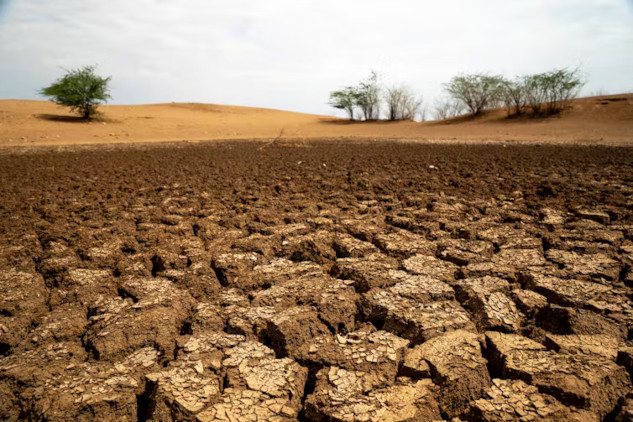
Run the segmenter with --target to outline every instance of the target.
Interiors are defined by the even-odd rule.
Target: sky
[[[377,69],[384,85],[407,84],[424,97],[427,107],[442,94],[442,84],[458,73],[487,72],[509,76],[541,72],[556,68],[580,66],[587,81],[583,94],[633,92],[633,0],[313,0],[0,0],[0,99],[42,99],[37,91],[62,75],[66,70],[96,63],[99,73],[111,77],[112,104],[138,104],[176,101],[254,106],[331,115],[338,114],[326,104],[330,91],[356,83]]]

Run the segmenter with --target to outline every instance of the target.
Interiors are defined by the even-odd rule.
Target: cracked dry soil
[[[3,151],[0,163],[0,421],[398,421],[469,420],[478,421],[628,421],[633,419],[633,149],[597,147],[434,145],[376,142],[315,142],[293,146],[239,142],[182,146],[95,148],[67,150]]]

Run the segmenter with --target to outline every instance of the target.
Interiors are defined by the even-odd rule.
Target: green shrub
[[[329,104],[333,107],[346,111],[350,119],[354,121],[354,112],[356,108],[360,109],[362,116],[364,120],[376,120],[380,118],[381,87],[378,81],[378,72],[372,71],[369,77],[361,82],[356,86],[349,86],[341,90],[331,92]]]
[[[527,106],[527,92],[524,78],[517,77],[513,80],[503,79],[503,104],[507,109],[509,115],[519,115],[523,113]]]
[[[365,80],[361,81],[356,89],[357,97],[357,103],[356,103],[361,110],[364,120],[378,120],[380,116],[381,89],[378,80],[378,72],[372,71],[369,77]]]
[[[328,104],[335,108],[345,110],[347,113],[351,121],[355,120],[354,110],[357,104],[357,99],[358,95],[354,87],[347,87],[341,90],[330,92],[330,100]]]
[[[99,76],[95,73],[96,66],[85,66],[85,67],[68,71],[65,75],[48,87],[41,89],[40,94],[48,97],[57,104],[69,107],[74,111],[79,113],[85,119],[90,119],[96,114],[98,105],[104,102],[111,98],[108,87],[111,77],[103,78]]]
[[[571,101],[577,96],[584,83],[580,75],[579,69],[570,70],[566,69],[558,69],[547,72],[531,75],[524,77],[524,85],[526,98],[527,102],[535,115],[548,115],[557,114],[567,107]]]
[[[453,77],[444,87],[453,99],[461,103],[475,116],[481,114],[482,111],[496,104],[501,98],[503,90],[503,78],[495,75],[481,74],[467,74]]]

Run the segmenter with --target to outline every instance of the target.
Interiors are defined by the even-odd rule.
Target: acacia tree
[[[508,110],[509,115],[521,115],[527,106],[527,91],[525,82],[525,78],[518,77],[513,80],[504,79],[502,82],[503,86],[503,101],[504,105]]]
[[[369,77],[365,80],[360,82],[360,83],[356,89],[357,96],[356,103],[361,110],[364,120],[378,120],[380,116],[380,97],[381,91],[378,79],[378,75],[376,71],[372,71]]]
[[[420,110],[418,114],[420,118],[420,121],[423,122],[427,121],[427,119],[428,107],[425,105],[420,107]]]
[[[328,104],[335,108],[345,110],[352,121],[355,119],[354,112],[357,102],[358,95],[356,89],[353,87],[347,87],[341,90],[330,92],[330,100]]]
[[[72,111],[77,112],[86,120],[92,118],[97,112],[97,107],[111,98],[108,87],[111,77],[102,78],[95,73],[96,66],[85,66],[81,68],[70,70],[62,77],[49,86],[40,90],[40,94],[48,97],[57,104],[69,107]]]
[[[469,74],[465,75],[459,75],[452,78],[445,86],[446,91],[456,100],[462,103],[472,114],[476,116],[491,105],[498,101],[502,92],[503,83],[502,85],[503,78],[495,75],[481,74]]]
[[[349,86],[341,90],[330,92],[330,98],[329,105],[346,111],[350,119],[354,121],[354,112],[356,108],[360,109],[363,120],[377,120],[380,116],[380,97],[381,91],[378,79],[378,74],[373,70],[369,77],[355,86]]]
[[[386,102],[388,119],[392,121],[399,120],[414,120],[420,112],[422,105],[422,99],[414,95],[410,87],[406,86],[395,86],[388,89],[386,93]]]
[[[386,95],[387,119],[393,121],[400,120],[402,115],[402,105],[404,94],[403,89],[399,87],[392,87],[387,90]]]
[[[403,105],[403,109],[402,120],[406,120],[411,121],[415,120],[418,115],[423,122],[425,119],[424,110],[422,109],[423,101],[422,96],[416,97],[413,93],[405,95]]]
[[[533,75],[525,76],[524,81],[527,101],[534,114],[556,114],[561,112],[564,108],[568,107],[571,100],[577,96],[584,83],[580,75],[580,70],[557,69],[551,71]]]

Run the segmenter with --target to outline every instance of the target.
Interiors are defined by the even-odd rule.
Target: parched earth
[[[319,142],[296,144],[236,142],[209,144],[1,152],[0,159],[0,421],[426,421],[441,420],[506,421],[633,421],[633,148],[455,145],[373,142]]]

